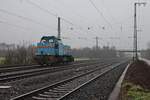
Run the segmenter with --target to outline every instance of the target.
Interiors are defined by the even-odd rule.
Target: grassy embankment
[[[123,85],[122,89],[123,87],[122,99],[120,100],[150,100],[150,91],[141,87],[140,85],[136,85],[128,82],[124,82]]]
[[[86,60],[90,60],[90,58],[74,58],[75,61],[81,61]]]
[[[122,84],[121,91],[119,98],[121,98],[118,100],[150,100],[150,64],[149,66],[146,62],[142,61],[139,61],[132,63],[127,72],[124,80]]]
[[[3,64],[4,64],[5,60],[5,58],[4,57],[0,57],[0,65]]]

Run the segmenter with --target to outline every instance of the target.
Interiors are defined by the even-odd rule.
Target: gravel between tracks
[[[8,83],[4,84],[5,83],[1,84],[0,85],[3,86],[1,85],[12,86],[10,89],[0,89],[0,100],[8,100],[13,97],[26,93],[30,91],[32,91],[39,88],[44,87],[44,86],[52,84],[64,79],[69,78],[67,77],[72,77],[82,72],[78,71],[81,70],[80,68],[75,71],[72,71],[68,70],[59,72],[51,73],[38,76],[25,79],[21,80]],[[83,70],[82,73],[84,72]],[[109,62],[110,64],[110,61]]]
[[[9,99],[18,95],[20,95],[36,89],[39,88],[43,87],[47,85],[52,84],[61,80],[65,79],[69,77],[71,77],[80,73],[82,73],[78,70],[81,70],[81,68],[77,69],[75,72],[74,70],[72,71],[68,70],[59,72],[52,73],[39,76],[37,76],[33,78],[29,78],[13,82],[5,84],[0,84],[3,85],[9,85],[13,87],[9,89],[0,89],[1,90],[0,93],[0,100],[9,100]],[[82,72],[83,73],[86,71],[84,70]],[[87,68],[85,67],[84,67],[85,69]]]
[[[122,73],[127,65],[128,64],[122,64],[122,65],[116,68],[108,73],[105,74],[101,77],[92,82],[91,83],[86,85],[87,86],[81,87],[81,88],[74,92],[70,95],[66,96],[63,100],[107,100],[109,95],[111,92],[114,86]]]
[[[0,98],[1,98],[0,100],[8,100],[11,98],[16,96],[19,95],[23,94],[38,88],[43,87],[49,84],[52,84],[60,80],[63,80],[64,79],[72,76],[76,74],[71,71],[65,71],[63,72],[59,72],[59,73],[57,72],[50,75],[50,74],[38,76],[33,78],[29,78],[25,80],[21,80],[14,82],[6,84],[4,85],[8,85],[12,86],[12,88],[5,90],[7,89],[3,90],[5,89],[2,90],[1,88],[0,94]]]

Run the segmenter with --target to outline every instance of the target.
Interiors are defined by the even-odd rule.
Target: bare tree
[[[145,58],[150,59],[150,41],[147,45],[148,49],[147,50],[143,50],[141,54],[141,56]]]
[[[91,48],[85,47],[87,48],[77,49],[72,49],[72,53],[74,57],[80,57],[95,58],[105,58],[103,57],[108,58],[110,58],[117,57],[117,53],[115,49],[115,47],[110,47],[112,48],[105,46],[102,48],[97,48],[95,47]]]
[[[5,57],[6,58],[5,63],[6,64],[29,64],[33,63],[34,59],[33,61],[33,57],[32,46],[24,47],[26,46],[20,46],[18,45],[17,47],[13,49],[9,49],[9,46],[7,52],[7,53]]]

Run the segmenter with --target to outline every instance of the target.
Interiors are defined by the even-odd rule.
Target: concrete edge
[[[110,94],[108,100],[118,100],[118,98],[120,91],[122,83],[128,69],[131,64],[132,63],[129,63],[123,72],[116,84],[114,88],[113,89],[113,90]]]
[[[149,66],[150,64],[150,60],[143,58],[138,58],[143,61],[145,61]]]

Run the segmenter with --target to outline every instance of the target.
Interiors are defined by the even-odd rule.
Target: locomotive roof
[[[46,39],[44,38],[49,39],[54,39],[59,40],[57,37],[53,36],[44,36],[40,39]]]

